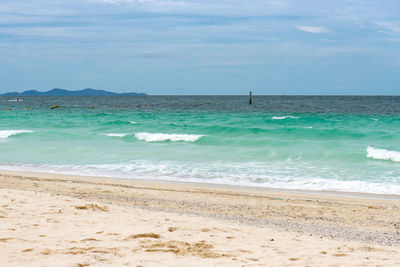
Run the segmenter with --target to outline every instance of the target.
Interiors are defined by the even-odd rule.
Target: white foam
[[[14,99],[10,100],[7,101],[11,102],[20,102],[24,100],[21,99]]]
[[[109,133],[111,134],[105,134],[106,136],[113,137],[124,137],[128,135],[128,134],[113,133]]]
[[[296,119],[300,117],[290,116],[274,116],[273,118],[272,116],[272,120],[280,120],[288,118]]]
[[[389,160],[395,162],[400,162],[400,152],[396,151],[391,151],[384,149],[379,149],[372,146],[369,146],[367,149],[367,157],[370,158],[380,160]]]
[[[34,131],[26,130],[0,130],[0,139],[5,139],[11,136],[20,134],[25,133],[31,133]]]
[[[310,176],[302,175],[293,176],[278,172],[272,172],[265,174],[266,168],[262,169],[253,173],[243,173],[265,166],[265,163],[248,163],[242,164],[228,163],[224,164],[220,162],[208,163],[183,164],[171,161],[165,161],[159,162],[144,160],[135,160],[125,163],[89,165],[44,165],[22,164],[6,164],[0,163],[0,169],[7,170],[34,171],[76,175],[80,175],[116,178],[139,179],[150,179],[174,181],[196,182],[218,184],[226,184],[242,186],[250,186],[285,189],[328,191],[363,193],[400,195],[400,184],[376,182],[370,182],[359,180],[347,180],[327,178],[320,178],[311,174]],[[279,170],[283,169],[279,166]]]
[[[131,124],[136,124],[138,122],[130,121]]]
[[[172,141],[180,141],[193,142],[199,139],[205,135],[199,135],[179,134],[172,134],[156,133],[140,132],[135,134],[135,137],[139,140],[150,142]]]

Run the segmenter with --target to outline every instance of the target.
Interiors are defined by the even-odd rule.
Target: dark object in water
[[[249,103],[251,106],[252,102],[252,91],[250,91],[249,94]]]

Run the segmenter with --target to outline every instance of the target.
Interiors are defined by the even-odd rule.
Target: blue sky
[[[254,0],[250,1],[236,0],[175,0],[0,0],[0,92],[21,91],[32,89],[45,90],[56,87],[75,90],[90,87],[118,92],[131,91],[141,91],[151,94],[247,94],[250,89],[256,94],[400,94],[400,0]]]

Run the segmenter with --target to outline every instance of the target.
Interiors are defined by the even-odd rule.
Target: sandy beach
[[[384,199],[378,196],[352,196],[328,194],[315,194],[304,192],[284,192],[268,190],[160,182],[151,182],[11,171],[0,171],[0,266],[96,266],[100,265],[129,266],[400,266],[400,203],[398,199]]]

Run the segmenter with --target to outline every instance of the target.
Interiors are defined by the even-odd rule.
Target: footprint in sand
[[[192,243],[182,241],[170,240],[172,241],[163,242],[157,241],[143,242],[143,246],[146,252],[164,252],[173,253],[177,255],[183,256],[188,255],[197,256],[203,258],[212,258],[229,257],[232,255],[222,254],[218,253],[212,250],[214,248],[212,244],[207,243],[203,241]]]
[[[159,239],[161,236],[159,234],[151,233],[142,233],[144,234],[129,235],[129,236],[124,239],[126,240],[140,238],[150,238]]]
[[[106,206],[99,206],[95,204],[85,204],[87,205],[83,205],[75,206],[75,209],[82,210],[88,210],[99,211],[108,212],[109,210],[110,209]]]

